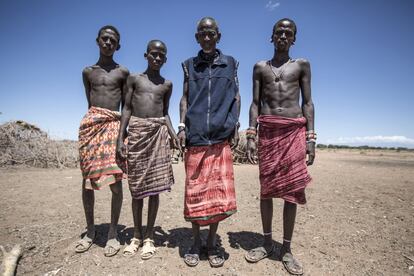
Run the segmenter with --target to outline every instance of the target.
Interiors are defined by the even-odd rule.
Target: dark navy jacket
[[[185,120],[187,145],[194,146],[210,145],[220,143],[227,140],[234,131],[238,120],[238,113],[236,101],[236,97],[238,90],[237,69],[238,63],[233,57],[222,54],[218,49],[219,56],[211,65],[203,59],[200,51],[198,55],[187,60],[182,64],[185,76],[188,80],[189,89],[187,102],[188,106]]]

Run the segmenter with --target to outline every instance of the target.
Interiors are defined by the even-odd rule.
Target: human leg
[[[108,257],[116,255],[120,248],[120,244],[117,238],[117,227],[120,214],[121,210],[123,197],[122,186],[122,181],[118,181],[110,186],[112,194],[111,207],[111,222],[109,227],[108,236],[108,240],[104,251],[104,255]]]
[[[150,258],[154,256],[156,250],[154,242],[153,235],[154,230],[153,230],[158,210],[159,206],[159,195],[153,195],[149,197],[148,210],[148,214],[146,231],[145,236],[142,253],[141,254],[141,258],[145,260]]]
[[[83,180],[82,189],[82,199],[87,227],[87,233],[83,238],[76,242],[75,247],[75,251],[78,253],[86,252],[91,246],[96,236],[95,228],[94,223],[94,190],[86,189],[85,186],[85,180]]]
[[[297,211],[297,204],[285,201],[283,213],[283,245],[280,254],[281,261],[288,272],[294,275],[303,275],[303,270],[302,265],[294,258],[291,252],[291,243],[295,222],[296,215]]]
[[[272,228],[273,206],[273,201],[271,197],[267,199],[261,199],[260,204],[261,216],[263,232],[264,237],[264,241],[262,245],[247,252],[245,256],[246,260],[250,262],[257,262],[273,254],[274,246],[272,236]]]
[[[135,255],[139,248],[141,244],[143,236],[142,233],[142,215],[143,203],[143,199],[134,199],[133,197],[132,202],[132,211],[134,223],[134,232],[133,237],[131,240],[130,244],[124,248],[123,253],[124,256],[129,257]]]
[[[210,224],[208,237],[207,242],[208,256],[209,262],[212,267],[220,267],[224,264],[225,260],[222,250],[219,249],[217,245],[216,239],[217,235],[217,231],[219,223],[220,222],[218,222]]]
[[[194,222],[192,222],[192,226],[193,238],[194,241],[192,246],[189,251],[189,252],[184,255],[184,261],[188,266],[193,267],[197,265],[198,265],[200,259],[199,254],[200,256],[201,247],[200,226],[200,225]]]

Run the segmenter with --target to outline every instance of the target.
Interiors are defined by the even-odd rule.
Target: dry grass
[[[65,140],[59,141],[50,139],[46,132],[42,131],[38,127],[23,121],[15,121],[13,122],[8,122],[0,126],[0,167],[15,165],[29,166],[43,168],[69,168],[76,167],[78,163],[78,159],[77,142]]]

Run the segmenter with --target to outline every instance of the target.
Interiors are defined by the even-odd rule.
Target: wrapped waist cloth
[[[185,155],[185,167],[186,171],[184,216],[187,221],[195,222],[200,225],[208,225],[223,220],[237,211],[232,157],[230,147],[227,142],[222,143],[209,146],[199,146],[189,147]]]
[[[131,116],[128,129],[128,152],[127,156],[128,172],[128,181],[131,194],[134,199],[141,199],[148,196],[158,194],[164,191],[170,191],[174,180],[171,162],[171,151],[168,131],[165,118],[140,118]]]
[[[112,184],[122,180],[123,174],[122,168],[125,166],[116,159],[116,145],[120,124],[120,113],[103,108],[97,107],[91,107],[83,118],[80,125],[79,132],[79,139],[78,143],[79,147],[80,166],[85,182],[85,187],[89,189],[99,189],[104,186]]]
[[[302,117],[298,118],[290,118],[271,115],[262,115],[258,117],[259,128],[258,135],[258,148],[259,166],[261,190],[261,198],[281,198],[289,202],[300,204],[306,204],[305,187],[310,183],[311,178],[307,171],[306,160],[306,139],[305,135],[306,127],[306,118]]]

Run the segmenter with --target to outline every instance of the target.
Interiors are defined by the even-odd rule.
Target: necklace
[[[284,63],[284,64],[277,69],[277,72],[274,71],[272,64],[272,60],[270,60],[269,59],[268,64],[271,70],[275,77],[275,82],[279,82],[282,78],[283,74],[288,63],[290,63],[291,59],[287,59],[289,60]]]

